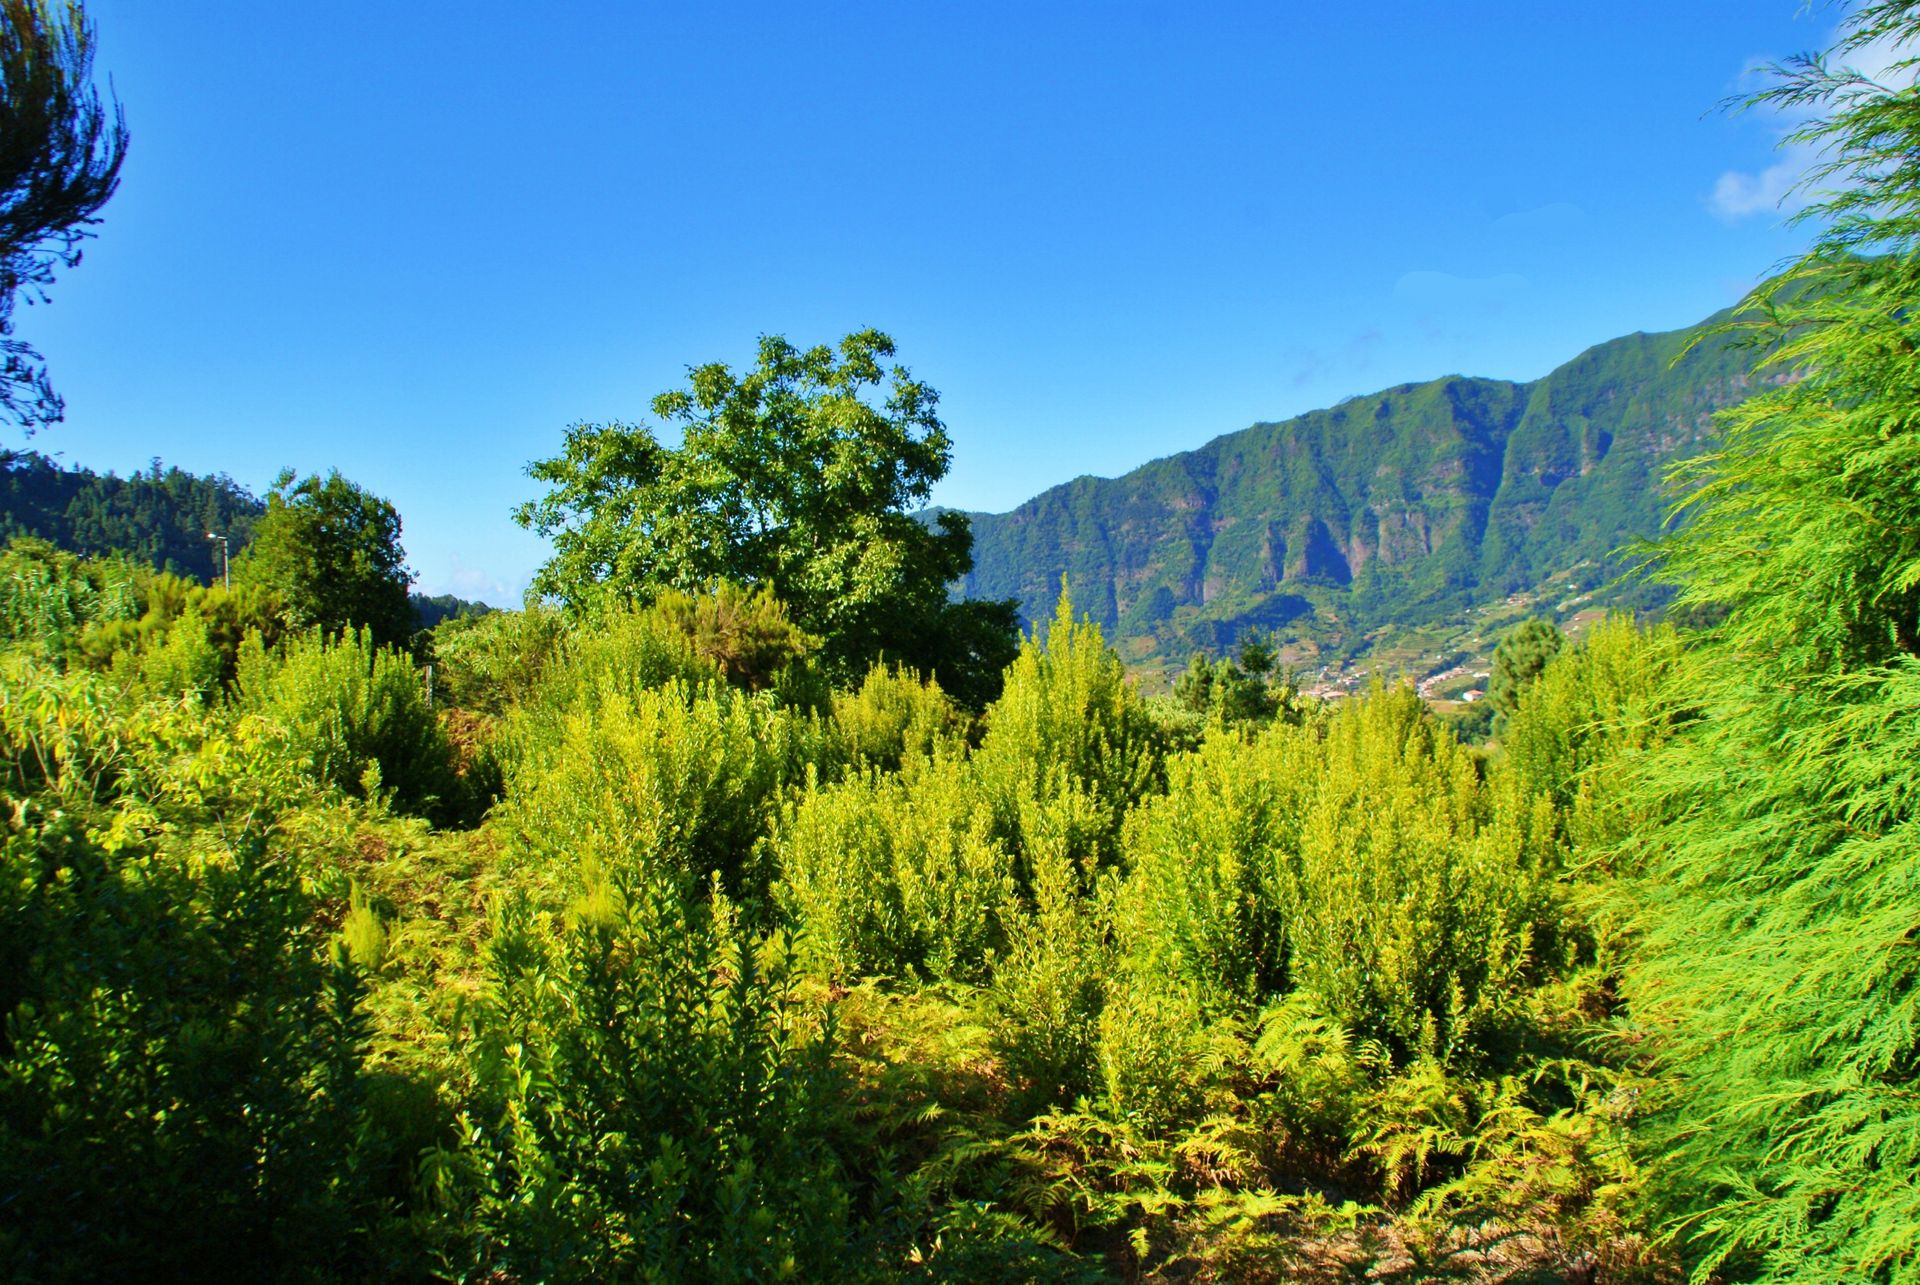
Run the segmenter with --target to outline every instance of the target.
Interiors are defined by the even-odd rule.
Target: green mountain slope
[[[1346,645],[1383,626],[1420,627],[1578,572],[1603,601],[1631,598],[1634,590],[1603,586],[1618,572],[1607,556],[1625,541],[1657,531],[1664,511],[1658,480],[1668,462],[1701,450],[1712,438],[1712,412],[1747,396],[1750,355],[1712,338],[1680,359],[1696,330],[1628,336],[1597,346],[1531,384],[1459,376],[1397,387],[1278,423],[1261,423],[1111,479],[1084,477],[1049,490],[1006,514],[974,514],[975,568],[960,587],[967,596],[1018,598],[1028,619],[1045,618],[1065,576],[1077,601],[1137,665],[1177,661],[1196,648],[1221,648],[1252,626],[1311,643]]]

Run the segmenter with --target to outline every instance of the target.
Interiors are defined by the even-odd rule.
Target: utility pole
[[[218,533],[208,532],[207,539],[219,542],[222,559],[222,570],[223,586],[229,593],[231,590],[229,540],[227,536]]]

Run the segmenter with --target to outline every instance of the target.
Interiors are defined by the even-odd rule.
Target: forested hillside
[[[222,576],[222,546],[208,534],[225,535],[230,556],[243,555],[268,504],[225,475],[199,476],[155,460],[148,470],[123,478],[75,465],[63,467],[36,451],[0,452],[0,542],[17,536],[44,540],[65,551],[92,557],[120,554],[178,577],[207,582]],[[430,596],[415,593],[410,598],[420,627],[428,628],[450,618],[483,613],[490,607],[449,594]]]
[[[171,573],[204,580],[220,572],[219,546],[207,538],[210,531],[227,535],[236,554],[244,546],[266,505],[243,487],[224,476],[201,477],[154,461],[148,470],[123,478],[77,466],[61,467],[37,451],[17,451],[0,455],[0,538],[21,535],[43,539],[70,551],[87,555],[121,552]]]
[[[1662,471],[1714,443],[1713,413],[1752,394],[1751,356],[1717,336],[1696,344],[1724,316],[1682,332],[1635,335],[1602,343],[1531,384],[1459,377],[1397,387],[1277,424],[1258,424],[1111,479],[1085,477],[1052,489],[1007,514],[972,514],[976,566],[961,584],[968,595],[1017,598],[1027,619],[1044,618],[1064,575],[1078,598],[1132,661],[1182,661],[1194,649],[1218,650],[1256,626],[1289,637],[1355,636],[1381,625],[1422,625],[1581,569],[1584,589],[1605,587],[1626,568],[1610,556],[1629,540],[1656,535],[1664,515]],[[1649,590],[1642,584],[1601,594],[1599,604],[1644,604]]]

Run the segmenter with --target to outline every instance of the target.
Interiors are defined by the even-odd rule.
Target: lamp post
[[[207,532],[207,539],[219,542],[222,557],[223,587],[230,593],[231,587],[229,546],[228,537],[217,533]]]

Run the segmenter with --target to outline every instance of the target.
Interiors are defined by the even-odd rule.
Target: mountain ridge
[[[1016,598],[1027,620],[1045,619],[1065,577],[1077,608],[1099,623],[1131,663],[1166,665],[1194,650],[1219,650],[1251,627],[1351,648],[1354,637],[1383,626],[1418,626],[1537,587],[1659,530],[1665,507],[1659,481],[1665,467],[1712,444],[1714,413],[1752,394],[1751,355],[1719,331],[1725,312],[1678,331],[1635,333],[1595,344],[1535,381],[1455,375],[1399,384],[1280,421],[1261,421],[1106,479],[1088,475],[1049,488],[1006,513],[972,513],[975,566],[956,588],[968,597]],[[1651,604],[1646,587],[1595,586],[1600,601],[1629,606]]]

